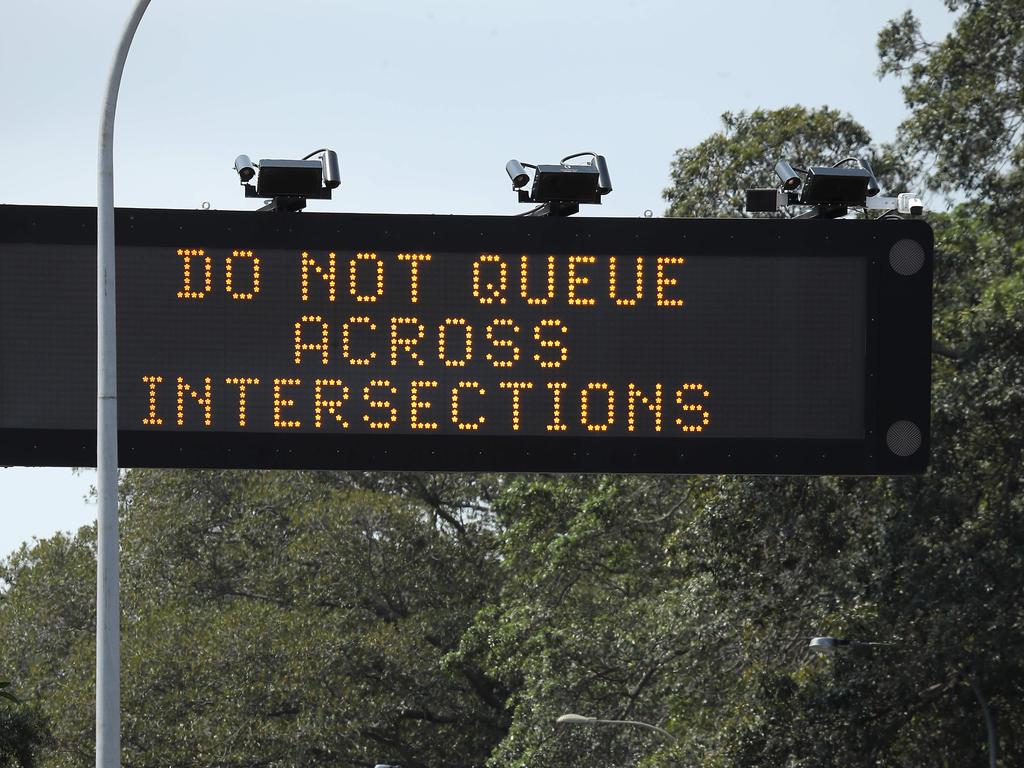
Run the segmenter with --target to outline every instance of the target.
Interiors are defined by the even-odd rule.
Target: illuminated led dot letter
[[[239,392],[238,396],[239,408],[239,412],[238,427],[245,427],[247,423],[247,387],[251,385],[258,385],[261,381],[257,378],[229,377],[225,381],[226,384],[238,386]]]
[[[419,417],[420,411],[429,410],[432,406],[431,402],[420,399],[419,394],[421,390],[435,388],[439,385],[437,381],[412,381],[410,384],[410,427],[413,429],[426,429],[433,430],[438,428],[438,422],[428,422],[420,421]]]
[[[633,297],[623,297],[618,295],[619,290],[617,268],[617,260],[615,256],[609,256],[609,297],[614,300],[617,306],[635,306],[643,297],[643,257],[636,257],[635,276],[635,287]]]
[[[142,376],[142,382],[148,385],[148,416],[142,419],[143,425],[151,426],[158,426],[163,424],[163,420],[157,414],[157,384],[164,382],[162,376]]]
[[[302,423],[298,420],[289,420],[282,417],[284,409],[294,406],[294,400],[283,397],[282,392],[283,388],[287,386],[300,386],[302,382],[298,379],[288,378],[275,378],[273,381],[273,426],[276,428],[299,428]]]
[[[698,402],[691,402],[695,398],[710,398],[710,393],[702,384],[685,383],[676,393],[676,401],[684,412],[692,415],[687,418],[681,417],[676,419],[675,422],[683,432],[700,432],[710,424],[710,413]]]
[[[561,419],[562,392],[569,386],[566,382],[548,382],[546,385],[552,394],[552,419],[551,423],[546,425],[546,431],[567,431],[567,425]]]
[[[260,261],[251,250],[234,250],[231,256],[225,258],[225,288],[233,300],[252,300],[260,290]],[[249,260],[251,272],[251,290],[247,292],[234,291],[234,259],[245,259]]]
[[[650,410],[654,417],[654,430],[660,433],[662,425],[662,383],[655,383],[653,397],[649,397],[633,384],[629,382],[627,400],[627,429],[631,432],[636,430],[636,405],[637,401]]]
[[[408,261],[410,268],[410,303],[418,303],[420,291],[419,282],[419,262],[428,262],[432,260],[432,255],[428,253],[399,253],[397,257],[399,261]]]
[[[349,293],[357,302],[374,303],[384,294],[384,264],[378,257],[376,253],[358,253],[355,258],[349,261]],[[360,293],[359,286],[359,271],[358,266],[360,262],[372,262],[375,266],[375,284],[372,293]]]
[[[554,299],[555,291],[555,257],[552,255],[547,256],[547,282],[546,295],[542,297],[538,297],[530,296],[529,291],[528,268],[528,255],[521,255],[521,268],[520,272],[521,280],[521,296],[529,305],[546,305],[549,301]]]
[[[666,296],[666,289],[670,288],[678,284],[678,278],[666,275],[665,268],[671,265],[681,265],[685,263],[685,258],[681,257],[668,257],[662,256],[657,258],[656,275],[656,293],[658,306],[683,306],[683,299],[670,297]]]
[[[363,388],[363,399],[372,408],[386,411],[388,415],[386,420],[374,421],[369,414],[364,414],[363,418],[371,429],[387,430],[397,421],[397,410],[388,399],[375,399],[374,393],[371,393],[371,388],[382,388],[392,396],[397,395],[397,389],[391,385],[390,379],[376,379],[370,381],[368,385]]]
[[[202,409],[204,426],[209,427],[212,423],[211,377],[205,377],[202,394],[195,390],[190,384],[186,383],[183,377],[177,377],[177,426],[184,426],[185,422],[184,413],[185,395],[188,394]]]
[[[203,299],[212,289],[212,259],[206,254],[204,249],[177,249],[177,255],[183,259],[183,289],[177,292],[177,297],[181,299]],[[193,286],[194,272],[193,258],[203,258],[203,267],[202,288],[197,289]]]
[[[371,332],[377,330],[377,325],[368,317],[362,316],[360,317],[351,317],[342,325],[342,348],[343,358],[347,360],[350,365],[361,366],[369,365],[377,356],[376,351],[370,351],[365,357],[359,358],[351,356],[352,347],[351,338],[351,326],[356,325],[363,325],[367,326]]]
[[[558,334],[564,335],[569,331],[560,319],[543,319],[534,329],[534,337],[542,349],[557,349],[558,359],[544,359],[539,352],[534,354],[534,359],[543,368],[557,368],[567,361],[568,353],[566,348],[558,338],[550,339],[543,338],[543,329],[548,327],[557,329]]]
[[[495,351],[504,350],[504,356],[500,358],[489,352],[486,355],[486,359],[492,362],[493,367],[511,367],[520,359],[521,349],[510,339],[497,338],[494,328],[510,327],[513,334],[518,334],[521,330],[511,319],[503,318],[496,318],[486,329],[486,337],[491,343]]]
[[[319,351],[323,365],[327,365],[329,360],[328,323],[324,322],[322,317],[318,315],[305,315],[295,324],[294,333],[294,361],[296,365],[301,364],[303,351]],[[303,341],[303,324],[320,324],[319,342]]]
[[[533,388],[533,383],[526,381],[503,381],[499,383],[499,387],[503,389],[509,389],[512,393],[512,429],[517,432],[520,428],[521,412],[520,408],[521,398],[521,392],[528,390]]]
[[[307,251],[302,251],[301,256],[301,265],[300,284],[302,301],[308,301],[310,292],[310,270],[315,274],[320,276],[327,284],[329,301],[334,303],[336,296],[336,255],[333,251],[329,253],[326,267],[316,262]]]
[[[419,356],[415,347],[425,334],[425,327],[414,317],[392,317],[391,321],[390,336],[390,364],[394,366],[398,365],[398,353],[399,349],[407,353],[412,360],[416,361],[418,366],[423,366],[424,362]],[[399,326],[415,326],[416,330],[413,334],[399,332]]]
[[[472,285],[473,296],[482,304],[492,304],[496,302],[504,305],[507,301],[505,295],[508,284],[508,266],[499,254],[482,254],[473,264]],[[497,264],[497,275],[494,274],[496,268],[484,265]]]
[[[331,415],[339,426],[346,430],[350,424],[344,418],[341,411],[343,403],[349,399],[349,388],[339,379],[316,379],[314,389],[314,424],[317,429],[322,427],[324,410]],[[327,386],[339,390],[334,399],[325,399],[324,390]]]
[[[596,300],[591,297],[577,297],[577,286],[581,287],[589,284],[591,279],[587,276],[577,274],[577,265],[588,265],[596,263],[596,256],[570,255],[568,261],[568,304],[578,306],[588,306],[596,304]]]
[[[464,367],[472,357],[472,328],[464,318],[445,318],[443,322],[438,328],[438,359],[443,362],[446,367]],[[463,332],[463,355],[461,359],[455,359],[448,356],[447,343],[447,329],[451,327],[461,327]]]
[[[614,422],[615,394],[608,384],[603,382],[589,382],[581,392],[581,423],[588,431],[597,432],[605,432]],[[590,394],[597,391],[602,391],[606,393],[605,397],[606,403],[603,423],[590,423],[593,416],[593,411],[590,406]]]
[[[478,395],[483,396],[486,394],[486,390],[480,386],[479,382],[475,381],[460,381],[457,386],[452,389],[451,394],[451,418],[453,422],[459,430],[478,430],[481,424],[485,423],[485,418],[482,414],[475,421],[465,422],[460,421],[460,392],[463,390],[470,390],[475,389]]]

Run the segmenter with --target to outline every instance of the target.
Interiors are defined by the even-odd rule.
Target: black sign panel
[[[407,469],[761,473],[910,473],[924,471],[928,447],[932,235],[926,224],[914,221],[681,220],[302,214],[121,209],[117,214],[117,282],[120,462],[124,466],[403,468]],[[0,206],[0,463],[65,466],[95,463],[95,216],[91,209]]]

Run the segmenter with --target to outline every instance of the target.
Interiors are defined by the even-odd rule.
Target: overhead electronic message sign
[[[117,288],[119,452],[121,466],[400,468],[404,469],[760,473],[911,473],[924,471],[928,452],[932,235],[920,221],[685,220],[305,214],[121,209],[117,214]],[[95,216],[91,209],[0,206],[0,464],[87,465],[95,462]]]

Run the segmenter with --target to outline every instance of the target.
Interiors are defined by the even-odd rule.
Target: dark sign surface
[[[811,473],[906,473],[923,471],[927,461],[932,238],[923,222],[686,220],[291,214],[121,209],[117,215],[118,354],[120,462],[123,466],[328,467],[493,470]],[[0,463],[33,465],[94,464],[95,382],[95,218],[92,209],[0,207]]]

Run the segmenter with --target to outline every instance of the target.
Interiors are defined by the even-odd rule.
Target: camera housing
[[[777,163],[774,170],[775,174],[779,177],[782,182],[782,188],[787,191],[793,191],[799,189],[803,182],[801,178],[789,162],[784,159],[780,159]]]
[[[834,167],[809,167],[807,171],[807,179],[803,188],[800,200],[801,204],[812,205],[830,204],[863,207],[866,203],[868,185],[872,177],[870,173],[862,168]]]
[[[326,149],[321,156],[322,172],[324,186],[328,189],[335,189],[339,187],[341,183],[341,177],[338,157],[336,152],[332,150]]]
[[[506,165],[506,171],[512,181],[513,189],[518,189],[529,183],[530,178],[522,163],[515,159],[511,159]]]
[[[240,154],[234,161],[234,168],[239,177],[242,184],[248,183],[256,175],[256,169],[248,156],[244,154]]]

